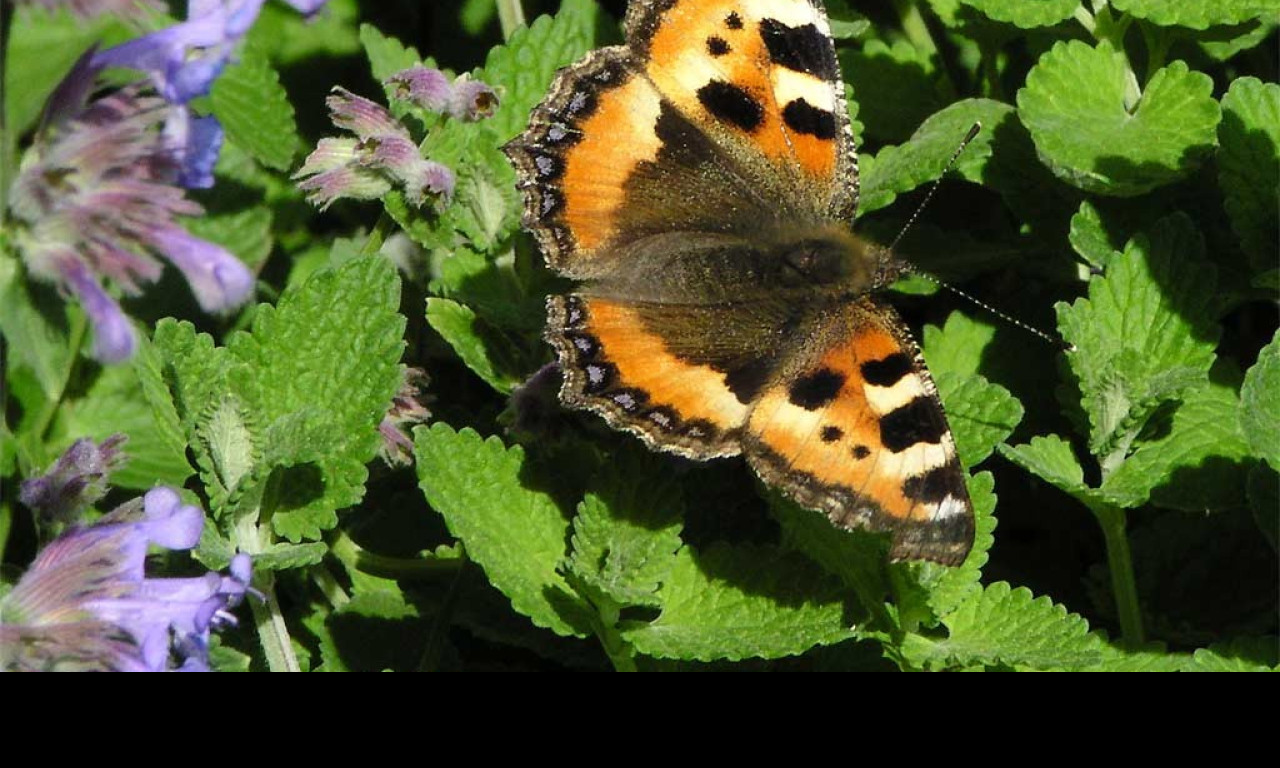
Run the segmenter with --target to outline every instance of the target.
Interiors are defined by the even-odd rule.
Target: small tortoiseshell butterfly
[[[504,149],[518,170],[526,204],[524,224],[537,238],[552,268],[581,283],[577,293],[549,298],[546,334],[565,376],[560,398],[568,406],[591,410],[657,449],[700,460],[743,454],[759,476],[805,506],[824,511],[836,525],[892,533],[891,557],[959,564],[973,545],[974,523],[964,476],[937,392],[910,335],[893,308],[874,296],[901,272],[891,252],[851,233],[858,193],[857,161],[829,21],[818,0],[633,0],[626,16],[626,45],[599,49],[558,74],[545,101],[533,111],[529,128]]]

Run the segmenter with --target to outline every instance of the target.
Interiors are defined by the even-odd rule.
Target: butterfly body
[[[519,172],[526,201],[525,225],[537,237],[551,267],[580,283],[574,295],[550,297],[546,335],[565,375],[561,401],[600,414],[613,426],[637,435],[653,448],[701,460],[743,454],[762,479],[842,526],[892,532],[891,556],[959,563],[971,545],[974,523],[963,476],[940,402],[912,339],[892,308],[874,295],[897,276],[898,264],[889,252],[851,232],[858,191],[857,161],[826,15],[816,0],[643,0],[632,3],[626,19],[627,45],[598,50],[560,74],[524,134],[505,148]]]

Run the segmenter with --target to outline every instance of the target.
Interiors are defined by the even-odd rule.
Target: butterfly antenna
[[[955,164],[960,156],[967,147],[981,131],[981,122],[975,122],[969,130],[965,137],[949,159],[939,177],[934,182],[928,191],[924,199],[892,242],[888,247],[890,251],[894,250],[922,213],[925,208],[935,195],[945,175]]]
[[[1038,337],[1063,351],[1076,352],[1076,346],[1059,337],[1054,336],[1023,322],[961,290],[923,271],[908,263],[904,263],[901,271],[916,275],[971,302],[993,314],[999,318]]]
[[[961,297],[986,310],[1001,319],[1036,336],[1062,350],[1074,352],[1077,348],[1072,344],[1021,321],[919,269],[914,265],[904,261],[899,263],[899,269],[903,272],[917,275]],[[981,131],[981,124],[975,122],[946,164],[940,177],[933,183],[922,202],[887,249],[892,252],[921,214],[935,194],[945,175],[954,165],[965,149]]]

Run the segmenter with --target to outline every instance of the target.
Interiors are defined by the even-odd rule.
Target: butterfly
[[[742,454],[761,479],[842,527],[889,532],[891,559],[925,559],[956,566],[971,549],[974,532],[972,505],[941,402],[911,334],[891,306],[876,295],[901,273],[901,261],[851,231],[858,198],[858,165],[840,73],[825,11],[818,0],[632,0],[625,19],[626,44],[597,50],[557,75],[544,102],[533,110],[527,130],[503,148],[517,170],[525,201],[524,226],[534,234],[550,267],[579,284],[575,293],[548,298],[546,335],[564,375],[560,398],[566,406],[599,414],[613,427],[635,434],[652,448],[702,460]]]

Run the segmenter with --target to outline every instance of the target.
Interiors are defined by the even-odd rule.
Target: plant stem
[[[8,213],[7,201],[16,146],[16,139],[9,125],[5,105],[7,101],[7,90],[5,84],[5,76],[8,52],[8,45],[14,11],[13,4],[0,0],[0,228],[7,221]]]
[[[250,599],[250,601],[263,651],[271,672],[301,672],[299,663],[292,647],[291,639],[277,600],[274,588],[274,577],[268,577],[270,581],[262,591],[265,596],[265,603]]]
[[[458,568],[445,599],[435,617],[427,643],[419,659],[417,671],[422,672],[439,671],[440,660],[444,650],[447,634],[452,622],[452,618],[461,595],[463,582],[470,562],[464,550],[460,546],[461,555],[458,561]]]
[[[514,30],[527,24],[523,8],[520,0],[497,0],[498,15],[504,40],[509,40]]]
[[[12,527],[13,509],[12,504],[5,502],[0,502],[0,563],[3,563],[8,538]]]
[[[637,672],[638,668],[635,659],[635,652],[631,645],[623,638],[618,628],[621,606],[608,597],[599,594],[598,598],[587,597],[596,610],[591,621],[594,633],[616,672]],[[585,597],[586,592],[579,590]]]
[[[331,551],[340,561],[365,573],[383,578],[398,579],[432,576],[461,569],[466,561],[465,553],[455,558],[432,557],[428,558],[404,558],[382,555],[365,550],[343,531],[334,540],[331,546]]]
[[[338,609],[350,602],[350,597],[325,565],[321,564],[309,569],[312,580],[321,591],[332,608]]]
[[[395,222],[390,215],[384,212],[380,216],[366,239],[359,252],[359,256],[370,256],[378,253],[395,226]]]
[[[895,4],[905,34],[908,39],[917,50],[926,54],[933,54],[938,52],[938,47],[931,34],[917,3],[899,0]]]
[[[1145,81],[1149,82],[1156,72],[1163,67],[1170,47],[1173,42],[1173,36],[1162,27],[1147,23],[1139,22],[1148,55]]]
[[[30,432],[38,441],[43,441],[69,387],[80,357],[80,351],[88,331],[88,316],[82,311],[73,313],[71,322],[68,349],[71,356],[64,376],[55,396],[45,403],[34,424],[34,429]]]
[[[1102,526],[1107,552],[1113,594],[1121,630],[1123,644],[1130,648],[1137,648],[1145,642],[1141,612],[1126,528],[1126,510],[1113,505],[1099,503],[1091,507]]]
[[[1074,14],[1075,20],[1088,32],[1093,36],[1096,31],[1096,22],[1092,13],[1082,4],[1076,10]]]

